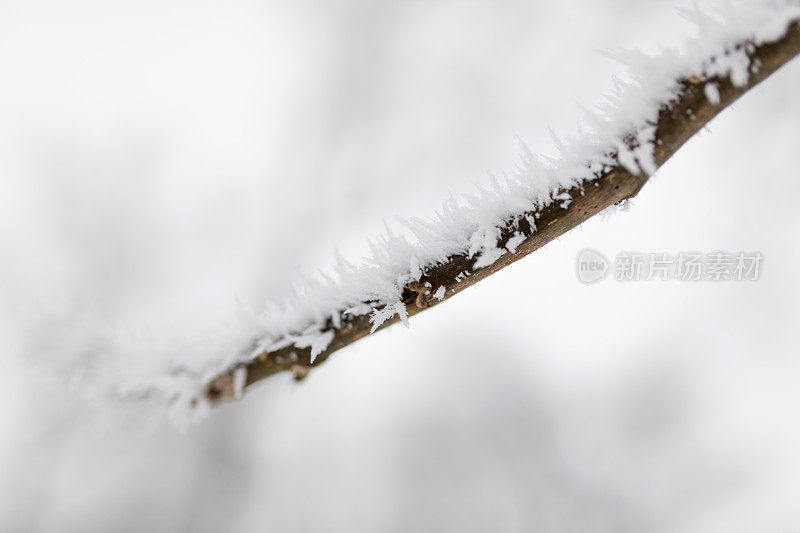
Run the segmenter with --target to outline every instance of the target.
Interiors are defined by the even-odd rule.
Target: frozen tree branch
[[[450,198],[442,213],[427,221],[412,221],[407,224],[420,242],[412,243],[391,234],[374,252],[369,264],[356,267],[342,262],[337,272],[339,278],[314,287],[319,293],[313,303],[301,302],[285,312],[271,310],[284,321],[254,334],[249,348],[227,359],[214,370],[194,374],[198,387],[179,401],[193,407],[239,398],[245,388],[279,372],[291,372],[298,380],[329,359],[332,354],[371,333],[411,317],[433,307],[536,250],[605,209],[636,196],[652,174],[710,120],[800,52],[800,7],[790,2],[774,17],[752,32],[731,30],[728,23],[698,21],[700,28],[709,23],[717,40],[700,42],[682,54],[666,51],[660,58],[630,53],[621,58],[638,75],[632,84],[621,84],[600,116],[589,112],[587,120],[595,131],[565,143],[558,142],[563,160],[544,162],[524,147],[523,162],[516,175],[464,206]],[[178,394],[155,391],[173,402]]]
[[[409,317],[435,306],[541,247],[608,207],[636,196],[648,179],[647,173],[634,173],[623,164],[604,168],[599,177],[588,183],[561,190],[554,196],[562,202],[551,203],[536,211],[524,212],[509,218],[497,237],[497,249],[509,250],[484,268],[474,268],[480,257],[467,253],[455,254],[440,264],[426,270],[418,280],[407,284],[401,297],[405,313]],[[660,108],[655,128],[653,157],[656,167],[660,167],[690,138],[721,111],[800,52],[800,26],[793,22],[784,37],[776,42],[756,46],[746,41],[736,44],[731,52],[745,52],[749,60],[750,74],[746,83],[738,85],[731,75],[690,77],[678,80],[680,88],[678,99]],[[237,369],[246,368],[245,387],[282,371],[292,371],[298,380],[305,377],[310,369],[324,363],[331,354],[369,334],[371,330],[382,329],[407,318],[401,310],[374,328],[370,315],[361,315],[351,319],[343,318],[338,328],[331,320],[323,330],[333,332],[330,342],[316,357],[312,357],[312,347],[299,347],[295,344],[274,350],[263,350],[249,362],[237,364],[210,382],[206,393],[212,401],[238,397],[238,391],[234,384]],[[624,140],[632,150],[636,150],[638,140],[632,136]],[[709,65],[719,60],[709,58]]]

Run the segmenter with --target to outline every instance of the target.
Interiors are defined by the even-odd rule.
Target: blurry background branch
[[[555,202],[537,212],[524,212],[509,219],[498,240],[497,247],[510,250],[491,265],[472,271],[477,259],[466,254],[452,255],[448,261],[424,271],[419,283],[407,285],[402,296],[408,316],[412,316],[440,303],[536,250],[610,206],[634,197],[646,182],[649,176],[633,174],[621,164],[607,169],[587,187],[583,185],[560,191],[569,205]],[[800,27],[796,20],[780,40],[757,46],[749,42],[741,42],[733,48],[737,51],[745,51],[750,59],[750,75],[746,83],[736,85],[728,75],[720,76],[694,77],[678,80],[680,90],[676,101],[660,107],[655,131],[654,161],[657,168],[663,165],[681,146],[720,112],[753,87],[765,79],[800,52]],[[344,318],[339,326],[329,322],[326,329],[334,332],[333,339],[319,355],[312,357],[312,348],[287,347],[259,353],[252,361],[235,365],[209,383],[206,393],[209,400],[214,401],[236,399],[242,389],[237,380],[244,379],[244,388],[282,371],[293,372],[297,380],[304,378],[312,368],[324,363],[331,354],[369,334],[372,327],[368,314],[348,319]],[[508,242],[518,231],[524,235],[524,240],[513,247],[507,247]],[[396,315],[381,324],[379,330],[401,321],[400,317]],[[708,92],[708,86],[717,88],[711,96]],[[529,220],[536,220],[536,228],[532,228]],[[628,145],[633,141],[623,139]]]

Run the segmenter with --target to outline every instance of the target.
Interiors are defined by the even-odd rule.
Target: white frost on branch
[[[402,296],[407,284],[418,281],[426,271],[460,253],[475,259],[473,270],[490,266],[506,253],[513,253],[526,236],[517,231],[501,248],[498,241],[502,230],[510,219],[556,203],[566,209],[573,199],[564,191],[577,186],[585,187],[613,166],[621,165],[633,174],[652,174],[657,170],[653,155],[658,110],[679,97],[679,79],[695,78],[704,81],[712,77],[729,77],[734,85],[743,86],[760,65],[750,63],[747,49],[733,46],[746,40],[756,45],[777,40],[784,35],[790,22],[800,18],[800,0],[776,0],[772,1],[728,3],[723,11],[713,16],[695,9],[682,13],[697,25],[699,37],[686,41],[680,49],[665,49],[655,57],[636,50],[610,53],[630,70],[630,81],[614,79],[614,88],[594,110],[584,109],[584,119],[576,135],[553,139],[559,151],[558,159],[535,155],[522,141],[520,160],[513,172],[464,197],[449,196],[438,212],[425,219],[398,219],[413,234],[413,241],[386,228],[386,235],[370,243],[371,255],[356,265],[338,256],[333,274],[306,279],[291,299],[280,304],[268,304],[262,314],[248,316],[242,325],[230,328],[228,349],[210,355],[202,370],[187,371],[126,387],[126,392],[154,394],[170,402],[174,409],[199,411],[208,406],[203,393],[205,385],[216,375],[270,351],[292,346],[311,349],[311,362],[327,349],[337,330],[354,317],[369,315],[372,332],[397,315],[406,326],[409,317]],[[705,95],[711,103],[719,104],[718,86],[706,82]],[[442,300],[446,288],[440,286],[433,296]],[[535,220],[527,214],[527,218],[535,232]],[[471,273],[463,271],[457,279],[462,279]]]
[[[300,335],[287,335],[287,339],[291,342],[287,345],[293,345],[298,348],[311,348],[310,357],[310,362],[313,363],[317,356],[327,348],[334,337],[334,329],[323,331],[319,324],[314,324]]]
[[[721,101],[719,90],[717,84],[714,82],[707,82],[704,87],[704,93],[708,101],[713,105],[719,105]]]
[[[432,297],[435,298],[440,301],[444,300],[446,290],[444,286],[440,286],[433,294]]]
[[[517,250],[516,249],[526,238],[524,234],[520,232],[516,232],[507,242],[505,247],[508,252],[513,253]]]
[[[399,316],[402,323],[407,327],[409,326],[407,309],[402,301],[399,300],[390,305],[386,305],[381,308],[376,308],[372,310],[369,321],[373,324],[370,330],[370,333],[374,333],[383,323],[397,315]]]

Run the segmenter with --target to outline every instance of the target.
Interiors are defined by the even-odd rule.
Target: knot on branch
[[[289,370],[294,376],[295,381],[302,381],[310,372],[313,367],[296,363],[290,366]]]
[[[429,282],[414,281],[407,284],[404,288],[404,292],[403,297],[405,302],[412,298],[417,308],[428,308],[434,299],[433,285]]]
[[[225,373],[219,375],[210,382],[207,387],[206,394],[209,400],[213,401],[226,400],[233,400],[238,397],[235,385],[234,376],[230,373]]]
[[[211,401],[227,401],[236,400],[240,398],[246,382],[247,376],[247,369],[245,365],[239,364],[228,371],[221,374],[214,378],[206,387],[206,397]]]

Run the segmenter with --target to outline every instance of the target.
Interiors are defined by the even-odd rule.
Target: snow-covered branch
[[[800,2],[784,1],[758,6],[744,6],[714,18],[699,12],[686,14],[696,21],[701,35],[678,50],[665,50],[655,56],[634,52],[614,54],[631,69],[631,82],[618,81],[606,104],[586,113],[585,126],[574,136],[557,142],[561,157],[555,160],[537,156],[522,143],[522,158],[515,172],[474,196],[448,198],[440,212],[425,220],[400,221],[415,235],[413,241],[390,232],[373,247],[371,257],[358,266],[341,259],[330,278],[309,281],[306,289],[287,305],[274,306],[249,321],[245,348],[235,353],[220,354],[220,361],[191,375],[181,372],[155,386],[133,387],[132,392],[159,395],[176,405],[200,410],[218,401],[237,399],[248,386],[285,370],[302,379],[310,370],[328,360],[333,353],[367,335],[398,322],[407,324],[411,317],[442,302],[550,242],[591,217],[636,195],[651,175],[690,138],[721,111],[800,52]]]

